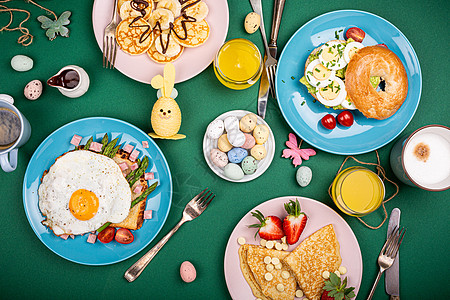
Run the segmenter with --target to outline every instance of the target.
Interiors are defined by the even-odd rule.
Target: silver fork
[[[259,15],[261,19],[260,30],[264,44],[266,60],[264,61],[266,71],[268,75],[270,88],[272,92],[272,95],[275,95],[275,76],[277,61],[270,53],[267,41],[264,25],[262,10],[261,0],[250,0],[250,3],[254,12],[255,12]]]
[[[394,262],[406,231],[406,229],[402,228],[399,231],[399,228],[395,228],[389,238],[388,238],[380,252],[378,259],[379,271],[377,277],[373,286],[367,299],[368,300],[372,299],[375,290],[383,272],[387,269],[391,267]]]
[[[149,263],[159,251],[179,228],[183,224],[196,218],[205,210],[214,198],[215,196],[210,190],[206,189],[197,195],[188,203],[184,209],[181,219],[175,227],[165,236],[150,250],[141,258],[134,264],[125,272],[124,276],[129,282],[133,282],[143,271]]]
[[[110,69],[114,68],[115,60],[116,60],[117,48],[116,40],[115,36],[116,32],[116,28],[118,24],[117,19],[117,0],[114,0],[113,15],[111,22],[105,27],[103,41],[103,67],[108,69],[108,65]]]

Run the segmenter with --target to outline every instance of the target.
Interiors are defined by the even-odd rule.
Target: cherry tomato
[[[354,121],[353,114],[348,111],[342,111],[337,117],[337,121],[343,126],[348,127],[352,126],[352,125]]]
[[[134,241],[134,237],[130,230],[123,228],[119,228],[121,229],[118,229],[115,236],[115,240],[119,243],[124,244],[128,244]]]
[[[347,39],[352,38],[354,41],[359,42],[361,43],[363,40],[365,36],[365,32],[361,29],[357,27],[352,27],[347,30],[346,35]]]
[[[326,128],[330,130],[334,129],[336,126],[336,121],[333,115],[329,114],[326,114],[321,120],[322,125]]]
[[[97,237],[99,241],[103,243],[107,243],[111,242],[114,238],[115,233],[115,229],[114,227],[110,227],[108,226],[99,233]]]
[[[376,45],[379,46],[383,47],[388,48],[387,45],[386,45],[383,43],[379,44]]]

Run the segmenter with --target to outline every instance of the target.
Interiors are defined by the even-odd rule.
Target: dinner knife
[[[399,293],[399,251],[397,256],[392,266],[386,270],[385,279],[385,286],[386,292],[390,295],[390,299],[395,300],[400,300]],[[391,213],[389,221],[387,233],[387,237],[389,237],[395,228],[398,228],[400,220],[400,209],[394,208]]]
[[[257,107],[257,112],[259,116],[263,119],[265,118],[268,97],[270,85],[269,83],[267,71],[265,66],[265,62],[267,58],[266,54],[264,57],[264,61],[262,73],[260,79],[260,84],[258,96]]]
[[[285,0],[275,0],[274,3],[274,7],[272,23],[271,35],[269,45],[268,44],[270,54],[275,58],[277,57],[277,41],[281,20],[282,15],[285,3]]]

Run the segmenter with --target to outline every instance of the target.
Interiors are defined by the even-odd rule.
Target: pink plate
[[[259,235],[255,240],[254,236],[257,229],[246,227],[258,221],[251,215],[252,211],[258,210],[262,212],[264,216],[274,215],[283,218],[287,215],[283,205],[291,199],[299,199],[302,210],[308,217],[308,221],[300,239],[298,243],[290,246],[288,251],[292,251],[301,241],[322,227],[332,223],[340,245],[340,251],[342,259],[342,265],[346,267],[348,271],[344,276],[348,277],[348,286],[354,286],[356,296],[360,287],[362,276],[362,257],[358,242],[352,230],[342,217],[329,207],[322,203],[315,200],[303,197],[290,196],[276,198],[265,202],[257,206],[247,213],[243,217],[233,230],[226,247],[224,262],[224,270],[227,286],[230,294],[233,299],[255,299],[250,288],[242,274],[240,267],[238,252],[239,245],[237,241],[239,237],[245,237],[246,243],[255,244],[259,244]]]
[[[227,0],[203,0],[209,6],[209,12],[206,20],[210,27],[210,35],[207,41],[202,46],[195,48],[185,48],[180,58],[174,62],[176,70],[176,83],[185,81],[195,76],[207,68],[224,42],[227,34],[229,19]],[[145,83],[150,83],[152,78],[158,74],[162,74],[164,65],[153,62],[146,53],[136,56],[132,56],[125,53],[118,48],[115,66],[121,73],[135,80]],[[103,35],[104,29],[111,20],[113,11],[114,0],[95,0],[93,7],[92,17],[94,33],[101,51],[103,46]]]

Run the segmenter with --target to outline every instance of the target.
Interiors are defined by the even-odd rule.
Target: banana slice
[[[161,54],[167,57],[171,57],[175,56],[181,51],[181,47],[173,38],[171,34],[163,33],[161,35],[156,38],[155,43],[156,50]]]
[[[181,5],[178,0],[160,0],[157,4],[157,8],[164,8],[169,10],[173,12],[174,17],[179,16],[181,13]]]
[[[189,5],[195,1],[189,1],[184,5],[182,9],[182,13],[185,13],[186,15],[196,19],[197,23],[205,19],[209,12],[209,8],[205,2],[201,1],[191,6]]]
[[[142,16],[142,15],[140,11],[134,9],[131,4],[132,1],[125,1],[120,7],[119,13],[122,20],[124,20],[130,17],[137,18],[135,17]],[[152,1],[148,1],[149,5],[145,8],[145,13],[144,19],[148,18],[150,15],[153,9],[153,5]]]
[[[158,22],[161,26],[161,30],[165,30],[170,28],[170,23],[174,23],[174,17],[173,13],[169,10],[164,8],[157,8],[157,9],[153,11],[148,20],[153,29],[155,27]]]

